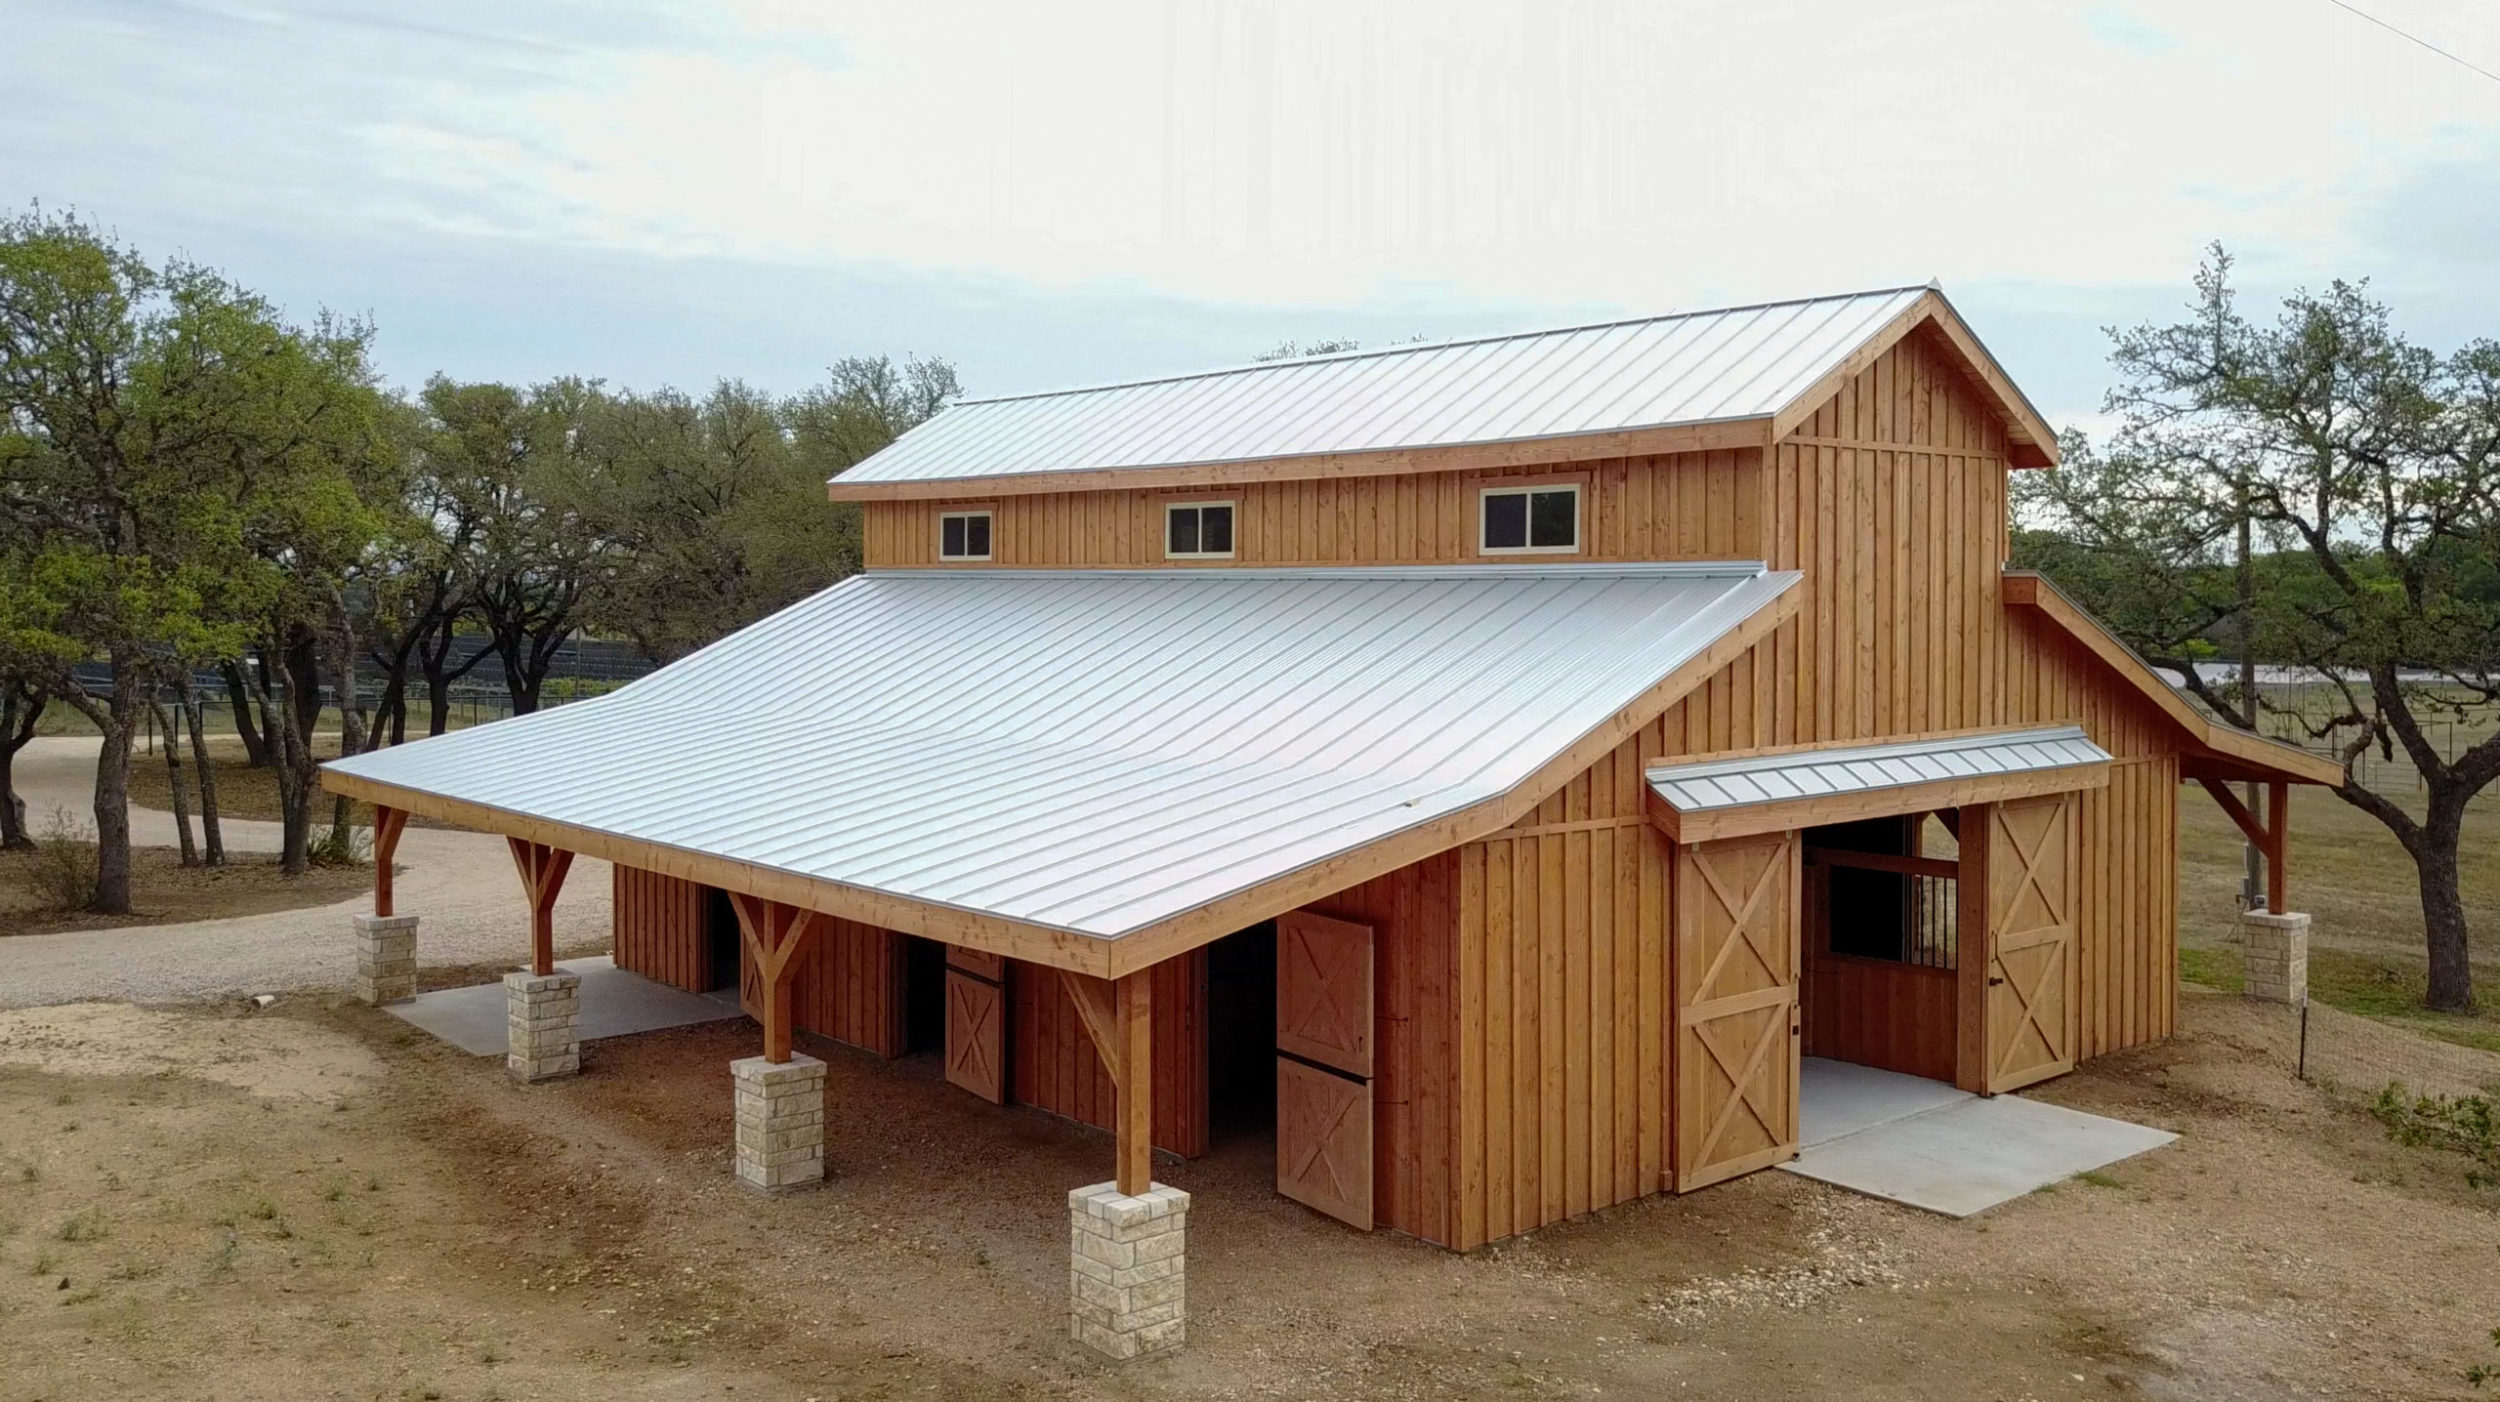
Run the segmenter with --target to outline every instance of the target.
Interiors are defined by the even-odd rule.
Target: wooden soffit
[[[2345,779],[2341,765],[2289,744],[2215,722],[2196,709],[2148,663],[2038,573],[2008,569],[2001,580],[2001,595],[2007,605],[2031,609],[2107,665],[2117,677],[2163,712],[2185,733],[2193,749],[2181,759],[2183,776],[2258,781],[2282,780],[2340,788]]]

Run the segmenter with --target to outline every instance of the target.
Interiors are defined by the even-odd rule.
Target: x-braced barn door
[[[1277,1121],[1278,1189],[1283,1195],[1366,1231],[1373,1226],[1373,1087],[1374,945],[1372,928],[1298,911],[1277,919]]]
[[[1983,969],[1985,985],[1963,990],[1963,1006],[1983,1009],[1984,1085],[1961,1076],[1965,1089],[2007,1092],[2072,1070],[2077,1039],[2076,921],[2074,917],[2075,795],[2067,792],[1965,809],[1964,929],[1984,929],[1987,947],[1985,960],[1972,960],[1965,944],[1965,978]],[[1985,836],[1981,873],[1968,870],[1973,843],[1967,831],[1971,812],[1984,812]],[[1985,894],[1984,920],[1971,920],[1970,903]]]
[[[1677,1011],[1675,1058],[1674,1188],[1688,1191],[1794,1157],[1798,1141],[1800,835],[1790,832],[1677,846],[1675,862],[1674,988]]]
[[[945,1068],[948,1081],[996,1105],[1006,1097],[1006,1027],[1008,1012],[1005,957],[949,945],[945,975]]]

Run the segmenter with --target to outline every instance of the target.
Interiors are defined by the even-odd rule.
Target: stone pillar
[[[1157,1184],[1142,1196],[1123,1195],[1114,1183],[1106,1182],[1071,1191],[1069,1201],[1071,1226],[1070,1327],[1074,1340],[1108,1359],[1125,1360],[1176,1351],[1185,1343],[1185,1259],[1188,1192]]]
[[[788,1061],[775,1063],[761,1056],[734,1061],[736,1172],[742,1184],[759,1192],[780,1193],[811,1186],[823,1179],[825,1062],[796,1052]]]
[[[2251,911],[2244,916],[2244,992],[2249,998],[2297,1005],[2305,1000],[2310,914]]]
[[[377,1006],[413,998],[415,991],[415,950],[418,916],[353,916],[357,958],[356,992],[358,999]]]
[[[568,973],[541,975],[519,969],[504,976],[508,1013],[508,1070],[524,1082],[536,1082],[577,1073],[580,1066],[578,1025],[580,976]]]

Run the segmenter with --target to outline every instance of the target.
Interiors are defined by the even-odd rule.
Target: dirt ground
[[[51,909],[49,900],[32,888],[31,871],[39,856],[25,852],[0,852],[0,936],[183,923],[337,904],[371,888],[371,867],[314,868],[295,878],[282,875],[273,856],[255,853],[230,853],[228,866],[182,868],[177,849],[157,847],[132,848],[133,913],[121,917]]]
[[[989,1108],[945,1085],[931,1056],[890,1063],[828,1045],[832,1182],[788,1199],[751,1196],[731,1179],[728,1060],[754,1051],[743,1022],[593,1044],[583,1077],[531,1089],[370,1009],[309,999],[174,1012],[98,1003],[0,1014],[0,1402],[82,1398],[1225,1398],[1815,1396],[1862,1398],[2460,1397],[2500,1318],[2500,1197],[2465,1184],[2460,1160],[2390,1145],[2374,1125],[2248,1051],[2237,999],[2186,995],[2181,1039],[2097,1063],[2045,1090],[2049,1098],[2178,1130],[2178,1145],[1958,1223],[1766,1172],[1679,1199],[1647,1201],[1463,1257],[1390,1235],[1360,1237],[1275,1197],[1267,1142],[1244,1138],[1158,1175],[1193,1192],[1189,1351],[1127,1368],[1094,1364],[1065,1341],[1065,1189],[1103,1177],[1110,1153],[1101,1135],[1029,1110]]]

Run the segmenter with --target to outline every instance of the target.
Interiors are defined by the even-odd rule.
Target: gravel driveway
[[[0,1008],[100,999],[163,1002],[302,988],[345,987],[352,979],[355,955],[350,916],[370,909],[370,895],[337,905],[201,922],[0,938]],[[421,966],[523,961],[527,956],[527,911],[504,839],[491,834],[413,827],[405,829],[397,851],[396,909],[421,917],[417,951]],[[38,830],[56,807],[92,829],[92,786],[99,741],[85,736],[36,738],[17,758],[13,777]],[[554,915],[558,948],[605,947],[609,936],[611,887],[608,862],[583,857],[574,862]],[[222,827],[230,851],[276,851],[281,833],[276,823],[227,820]],[[133,806],[132,840],[139,845],[174,845],[172,815]]]

